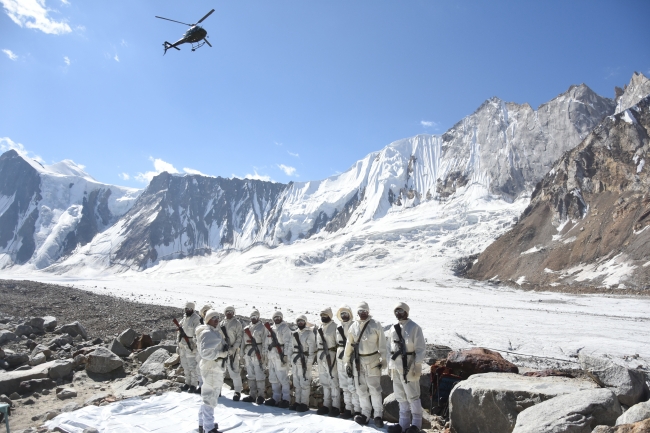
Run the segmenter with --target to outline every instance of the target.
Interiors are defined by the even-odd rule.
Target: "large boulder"
[[[109,350],[121,357],[128,357],[131,353],[131,351],[126,348],[118,339],[113,339],[109,346]]]
[[[609,359],[582,354],[579,354],[579,361],[582,369],[588,372],[600,386],[612,389],[617,396],[620,403],[626,406],[632,406],[645,399],[648,390],[645,380],[645,376],[642,371],[634,370],[615,363]]]
[[[645,402],[639,403],[631,407],[617,419],[615,425],[630,424],[638,422],[646,419],[650,419],[650,400]]]
[[[167,334],[165,330],[155,330],[150,333],[153,342],[157,344],[161,342],[161,341],[165,339]]]
[[[28,363],[29,361],[29,355],[25,353],[10,353],[12,354],[8,354],[5,356],[5,360],[9,365],[11,367],[17,367]]]
[[[171,353],[175,353],[177,346],[173,341],[163,341],[158,345],[148,347],[141,351],[137,353],[137,357],[140,362],[145,362],[149,357],[153,353],[160,349],[164,349]]]
[[[599,426],[594,429],[591,433],[650,433],[650,418],[633,424],[625,424],[612,427],[606,426]]]
[[[399,423],[399,404],[396,399],[394,392],[386,397],[383,401],[383,419],[388,422],[393,423]]]
[[[149,357],[142,365],[139,369],[138,372],[142,375],[153,381],[160,380],[166,378],[166,369],[164,364],[171,354],[166,349],[160,348],[152,354]]]
[[[34,333],[34,329],[30,326],[25,324],[21,324],[16,327],[14,333],[19,337],[25,335],[23,336],[28,336],[33,333]]]
[[[67,334],[74,338],[79,335],[85,340],[89,339],[87,333],[81,322],[76,321],[69,324],[63,325],[55,329],[53,333],[60,334]]]
[[[44,319],[43,327],[45,331],[54,331],[57,325],[57,319],[53,316],[47,316],[43,317],[43,321]]]
[[[519,373],[518,367],[502,357],[500,353],[484,348],[474,348],[450,352],[447,357],[446,366],[454,371],[454,373],[465,378],[475,374],[494,372]]]
[[[553,398],[524,410],[518,415],[513,433],[590,433],[597,425],[613,425],[622,412],[622,409],[615,394],[611,390],[602,388],[582,391]]]
[[[10,342],[15,341],[18,337],[15,333],[8,330],[0,330],[0,345],[3,345]]]
[[[33,366],[39,365],[45,363],[47,360],[45,355],[42,352],[35,355],[36,356],[31,356],[29,362],[30,365]]]
[[[49,370],[48,375],[51,379],[55,379],[64,378],[70,375],[75,365],[75,361],[71,359],[60,359],[55,361],[52,365]]]
[[[44,353],[45,357],[50,357],[51,355],[51,351],[48,346],[42,345],[43,344],[38,344],[32,349],[31,356],[33,357],[40,353]]]
[[[123,361],[115,354],[106,348],[103,347],[99,347],[94,351],[87,355],[86,370],[92,373],[108,373],[123,366]]]
[[[449,400],[450,419],[451,427],[458,433],[507,433],[513,430],[518,414],[529,407],[558,396],[596,388],[596,384],[589,380],[573,379],[561,377],[528,377],[510,373],[486,373],[472,376],[468,379],[457,384],[452,391]]]
[[[126,348],[130,348],[132,345],[137,335],[136,331],[130,328],[124,331],[117,337],[117,341],[121,344]]]
[[[9,395],[18,391],[21,383],[33,379],[43,379],[47,378],[49,369],[53,362],[49,362],[34,367],[28,370],[5,372],[0,372],[0,395],[4,394]]]

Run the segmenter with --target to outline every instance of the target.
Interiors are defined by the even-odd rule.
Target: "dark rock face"
[[[609,276],[617,269],[625,268],[624,283],[626,287],[638,289],[650,288],[650,268],[647,264],[650,241],[650,182],[648,162],[650,158],[650,97],[646,97],[633,108],[606,119],[576,148],[566,153],[536,187],[529,206],[513,229],[489,246],[480,256],[468,273],[470,278],[508,280],[535,285],[547,285],[555,282],[610,286]]]
[[[130,211],[123,218],[123,233],[128,236],[115,252],[112,260],[130,262],[133,258],[140,267],[162,260],[187,256],[209,254],[213,250],[238,247],[239,233],[249,230],[262,239],[268,227],[272,227],[277,210],[275,206],[287,185],[248,179],[229,179],[198,176],[173,176],[165,172],[155,177]]]
[[[82,246],[92,241],[96,234],[102,231],[116,220],[113,216],[108,207],[108,200],[112,193],[111,188],[102,188],[91,191],[87,196],[83,198],[82,211],[82,217],[74,231],[69,232],[62,246],[62,256],[66,256],[73,252],[78,245]]]
[[[0,209],[0,246],[0,250],[9,250],[15,263],[22,264],[31,258],[35,250],[34,234],[36,221],[38,217],[38,210],[35,205],[41,200],[40,177],[37,171],[14,150],[10,150],[0,156],[0,196],[13,197],[12,203],[5,209]],[[18,250],[11,250],[11,244],[22,244]]]

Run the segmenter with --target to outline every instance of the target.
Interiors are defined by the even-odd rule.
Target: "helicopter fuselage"
[[[183,38],[184,42],[188,42],[193,43],[198,42],[204,39],[207,35],[207,31],[201,27],[196,24],[184,33]]]

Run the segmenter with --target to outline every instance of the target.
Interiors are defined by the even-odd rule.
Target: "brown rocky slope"
[[[650,166],[650,97],[645,97],[633,107],[607,118],[578,146],[564,155],[536,187],[529,206],[513,229],[499,238],[479,256],[467,273],[472,279],[515,282],[524,288],[547,287],[556,285],[627,288],[646,291],[650,289]]]

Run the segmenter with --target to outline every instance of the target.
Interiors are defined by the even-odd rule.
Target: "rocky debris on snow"
[[[523,410],[517,417],[513,433],[547,433],[570,432],[591,432],[597,425],[614,425],[617,418],[622,414],[622,409],[615,394],[611,390],[602,388],[582,391],[553,398]]]
[[[582,354],[579,354],[579,360],[580,364],[583,369],[588,372],[591,376],[600,386],[610,388],[614,391],[617,396],[620,403],[628,407],[647,399],[650,395],[645,379],[645,375],[642,371],[631,369],[615,363],[609,359]]]
[[[646,419],[632,424],[628,424],[618,425],[614,427],[604,426],[599,426],[594,429],[591,433],[650,433],[650,419]]]
[[[449,400],[450,419],[451,427],[458,433],[510,432],[514,427],[518,414],[525,409],[558,396],[596,388],[596,384],[591,381],[558,377],[528,377],[512,373],[485,373],[473,375],[466,380],[459,382],[451,393]]]
[[[138,371],[141,375],[146,376],[150,380],[155,381],[163,379],[166,377],[166,368],[164,364],[166,360],[170,357],[170,353],[165,348],[160,348],[150,355],[146,361],[142,365]]]
[[[646,401],[637,404],[631,407],[620,416],[616,421],[615,425],[631,424],[648,419],[650,419],[650,401]]]
[[[502,357],[500,353],[484,348],[474,348],[470,349],[449,352],[446,362],[446,367],[451,369],[458,375],[465,378],[475,374],[483,373],[496,372],[518,373],[519,371],[517,366],[506,360]]]
[[[99,347],[87,356],[86,366],[86,370],[93,373],[109,373],[123,366],[123,362],[119,357],[109,350],[103,347]]]

